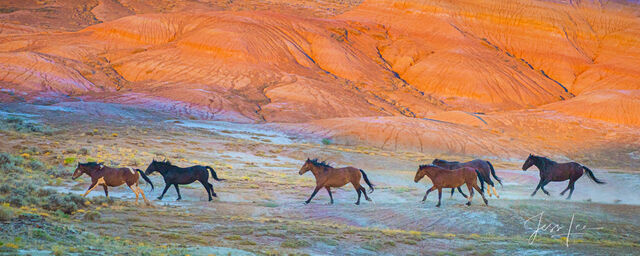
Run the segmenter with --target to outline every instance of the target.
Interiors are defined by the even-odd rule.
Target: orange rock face
[[[246,122],[302,123],[281,128],[339,138],[346,142],[367,143],[386,148],[514,157],[530,151],[570,154],[579,150],[596,150],[605,144],[618,143],[637,144],[628,137],[640,123],[638,116],[640,104],[640,7],[634,3],[586,1],[577,2],[522,0],[508,2],[467,0],[347,1],[247,1],[240,3],[221,1],[62,1],[56,4],[9,1],[0,4],[0,44],[0,86],[7,90],[27,92],[26,101],[42,96],[71,95],[90,101],[102,101],[136,105],[209,119]],[[592,129],[608,130],[616,136],[584,140],[567,149],[558,146],[578,140],[574,135],[601,136]],[[536,135],[550,131],[565,134],[549,141]],[[51,15],[41,20],[36,8],[49,8]],[[536,123],[538,130],[530,130],[527,123]]]

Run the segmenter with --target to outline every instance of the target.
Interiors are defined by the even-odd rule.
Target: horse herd
[[[92,182],[83,197],[97,187],[102,186],[108,198],[108,187],[116,187],[126,183],[136,196],[136,205],[141,195],[146,204],[150,204],[139,184],[140,176],[154,188],[152,183],[148,176],[155,172],[160,173],[165,181],[165,187],[158,200],[162,199],[169,188],[173,185],[178,195],[177,201],[182,199],[178,185],[191,183],[198,181],[202,184],[208,195],[208,200],[212,201],[212,196],[217,197],[212,184],[208,182],[209,172],[215,181],[222,181],[212,167],[199,165],[183,168],[171,164],[168,160],[158,161],[154,159],[149,165],[145,171],[129,167],[125,168],[113,168],[97,162],[79,163],[72,177],[74,180],[84,174],[90,176]],[[438,202],[436,207],[441,206],[442,188],[451,188],[451,197],[455,193],[455,189],[469,201],[465,204],[470,206],[475,189],[481,196],[487,206],[488,202],[484,195],[484,183],[487,183],[487,190],[489,197],[492,193],[499,199],[492,177],[502,186],[502,181],[496,174],[492,164],[488,161],[478,159],[467,162],[454,162],[436,159],[431,164],[420,165],[414,179],[417,184],[426,174],[434,185],[427,190],[422,200],[423,203],[431,191],[438,190]],[[307,159],[299,171],[300,176],[311,170],[316,180],[316,186],[312,194],[304,203],[308,204],[321,188],[325,188],[329,195],[331,205],[333,201],[331,188],[336,188],[351,183],[356,191],[358,196],[355,204],[359,205],[362,193],[367,201],[371,201],[365,189],[360,183],[363,178],[369,189],[369,193],[374,192],[374,187],[364,170],[353,167],[334,168],[325,162],[321,162],[316,159]],[[546,194],[551,195],[543,188],[550,182],[557,182],[569,180],[568,187],[560,195],[570,190],[567,200],[571,198],[575,182],[586,172],[589,178],[600,185],[605,183],[595,177],[590,169],[576,162],[558,163],[547,158],[530,154],[522,167],[523,172],[534,165],[539,169],[540,180],[531,197],[540,189]],[[468,197],[461,188],[465,183],[469,193]],[[476,184],[480,180],[480,187]]]

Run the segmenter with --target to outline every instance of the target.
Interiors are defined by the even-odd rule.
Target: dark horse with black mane
[[[183,168],[172,165],[168,160],[160,161],[156,161],[155,158],[146,170],[144,174],[149,175],[156,171],[162,175],[166,184],[162,194],[157,198],[161,200],[171,185],[173,185],[178,195],[177,200],[181,200],[181,197],[178,185],[181,184],[189,184],[198,181],[203,185],[208,194],[208,200],[212,202],[212,196],[217,197],[212,185],[208,182],[209,174],[209,170],[211,173],[213,178],[218,181],[222,181],[226,179],[219,179],[214,169],[208,166],[203,166],[199,165]]]
[[[356,205],[360,204],[361,193],[363,193],[366,200],[371,201],[365,189],[360,183],[362,177],[370,189],[369,193],[374,192],[374,185],[369,180],[366,174],[363,170],[352,167],[335,168],[324,162],[320,162],[316,159],[307,159],[299,171],[299,175],[302,175],[308,171],[311,171],[315,177],[316,181],[316,186],[309,199],[304,202],[308,204],[321,188],[325,188],[330,196],[330,203],[333,204],[332,194],[330,188],[333,187],[335,188],[344,186],[348,183],[352,184],[357,192],[358,196]]]
[[[565,192],[570,189],[570,193],[566,199],[570,199],[574,190],[574,183],[586,172],[589,177],[595,182],[599,184],[604,184],[606,183],[596,178],[591,170],[585,166],[575,162],[562,163],[558,163],[547,158],[530,154],[522,167],[523,171],[525,171],[529,168],[534,165],[539,169],[540,175],[540,179],[539,183],[531,196],[535,195],[539,188],[546,194],[551,195],[544,188],[550,181],[557,182],[568,180],[570,181],[566,189],[559,194],[563,196]]]

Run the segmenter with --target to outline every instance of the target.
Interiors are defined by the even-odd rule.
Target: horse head
[[[96,169],[100,169],[104,168],[104,164],[102,162],[100,163],[92,162],[88,162],[86,163],[78,163],[78,164],[72,176],[73,181],[74,180],[81,176],[84,173],[90,175],[90,173]]]
[[[160,165],[163,163],[159,161],[154,160],[156,159],[154,158],[150,164],[149,164],[144,173],[146,174],[144,175],[149,175],[156,171],[160,171]]]
[[[308,158],[300,169],[299,171],[299,175],[302,175],[308,171],[313,167],[313,162]]]
[[[429,165],[420,165],[418,169],[414,178],[414,182],[418,182],[427,174],[427,170],[429,167]]]
[[[525,171],[529,168],[535,164],[535,156],[531,154],[529,154],[529,155],[522,167],[522,170]]]

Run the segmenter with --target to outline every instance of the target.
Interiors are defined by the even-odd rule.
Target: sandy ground
[[[540,192],[533,198],[529,196],[538,182],[538,173],[535,167],[526,172],[519,169],[521,162],[495,160],[497,175],[503,179],[504,186],[496,187],[501,198],[489,197],[489,206],[484,206],[477,193],[471,207],[464,206],[466,200],[457,193],[451,199],[447,189],[443,194],[443,206],[436,209],[437,193],[431,193],[425,204],[419,202],[431,182],[427,179],[415,184],[413,178],[418,164],[430,162],[435,156],[418,153],[384,151],[372,148],[323,145],[320,141],[282,133],[252,124],[176,120],[169,116],[130,109],[119,114],[117,119],[106,115],[92,116],[74,109],[58,109],[21,105],[2,105],[0,116],[16,115],[49,125],[57,131],[52,136],[21,136],[8,134],[0,145],[2,151],[17,152],[31,146],[50,151],[41,159],[56,163],[73,156],[77,161],[98,160],[110,165],[133,166],[144,170],[151,159],[167,157],[180,166],[202,164],[214,167],[219,177],[229,179],[223,182],[211,181],[219,197],[210,202],[206,201],[206,192],[199,183],[181,186],[182,200],[177,202],[174,187],[170,188],[162,201],[155,199],[162,192],[165,183],[157,173],[150,176],[156,188],[151,193],[149,185],[142,185],[148,198],[152,199],[152,206],[100,209],[101,221],[90,223],[79,222],[70,224],[99,234],[157,244],[185,244],[192,255],[310,254],[315,255],[415,255],[434,254],[491,255],[498,254],[525,255],[588,255],[635,254],[640,237],[639,200],[640,174],[628,169],[608,170],[592,167],[597,177],[609,183],[605,185],[598,185],[584,177],[577,182],[572,201],[558,195],[566,186],[567,182],[551,183],[546,187],[552,196]],[[322,189],[309,205],[302,204],[314,188],[313,174],[298,175],[299,168],[307,157],[325,159],[338,166],[353,165],[366,171],[377,190],[370,195],[374,202],[362,201],[361,205],[355,206],[356,194],[350,185],[334,190],[335,204],[329,206],[327,192]],[[68,180],[49,187],[62,192],[82,194],[89,185],[89,178],[84,177],[75,181]],[[127,187],[110,188],[110,196],[117,200],[132,202],[135,197]],[[561,225],[564,229],[558,231],[538,230],[536,240],[530,240],[538,227],[538,219],[541,225]],[[100,197],[104,195],[101,189],[95,189],[88,197]],[[88,154],[68,153],[81,148],[88,149]],[[448,156],[452,159],[464,159],[464,156]],[[303,242],[291,245],[290,240]],[[174,238],[165,233],[179,234]],[[21,251],[26,254],[38,252]]]

